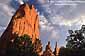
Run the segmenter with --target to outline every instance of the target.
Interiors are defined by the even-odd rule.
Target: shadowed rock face
[[[0,41],[0,47],[1,45],[4,49],[6,47],[7,41],[11,40],[16,37],[15,36],[14,34],[18,34],[20,36],[26,34],[30,36],[31,39],[32,37],[32,42],[35,42],[35,39],[38,39],[39,35],[39,20],[38,15],[33,5],[29,6],[28,4],[24,4],[20,6],[20,7],[16,12],[12,18],[7,28],[3,34],[2,35]]]

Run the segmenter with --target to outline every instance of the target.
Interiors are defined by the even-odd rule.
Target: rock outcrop
[[[55,56],[59,56],[60,48],[58,48],[57,43],[57,41],[55,47],[53,54],[54,53]]]
[[[57,51],[57,41],[55,47],[54,51],[54,55],[57,56],[58,56]]]
[[[36,40],[34,44],[34,52],[38,54],[38,56],[41,56],[43,53],[42,49],[42,45],[41,40],[37,39]]]
[[[18,34],[20,36],[26,34],[30,36],[31,39],[32,37],[32,42],[36,42],[34,41],[39,38],[39,20],[38,15],[34,7],[34,5],[22,4],[24,5],[21,5],[12,18],[7,28],[3,34],[2,35],[0,41],[0,47],[6,48],[7,43],[9,40],[13,40],[15,38],[15,34]]]
[[[47,43],[46,47],[45,51],[44,51],[42,56],[54,56],[54,55],[52,51],[50,46],[50,42],[48,42],[48,45]]]

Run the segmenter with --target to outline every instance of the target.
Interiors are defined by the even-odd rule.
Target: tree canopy
[[[66,38],[67,43],[66,47],[69,48],[74,48],[81,49],[85,49],[85,25],[82,25],[81,29],[77,30],[72,31],[74,30],[69,30],[69,36],[67,36],[67,40]]]
[[[32,39],[29,37],[31,36],[29,36],[25,34],[26,35],[20,36],[17,35],[15,39],[14,37],[14,39],[9,41],[7,51],[7,55],[10,56],[14,56],[12,55],[17,56],[38,56],[36,52],[35,54],[34,50],[33,52],[34,46],[32,43]]]

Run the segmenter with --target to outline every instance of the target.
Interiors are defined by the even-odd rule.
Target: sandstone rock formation
[[[54,53],[55,56],[59,56],[60,48],[58,48],[57,43],[56,41],[56,43]]]
[[[42,56],[54,56],[54,55],[52,51],[50,46],[50,42],[48,42],[48,45],[47,43],[46,47],[45,51],[44,51]]]
[[[36,42],[34,41],[39,38],[39,20],[38,15],[34,7],[34,5],[22,4],[24,5],[21,5],[12,18],[7,28],[3,34],[2,35],[0,41],[0,47],[6,48],[6,45],[9,40],[13,40],[15,38],[15,34],[18,34],[20,36],[25,34],[29,35],[32,39],[32,42]]]
[[[57,51],[57,41],[56,43],[55,50],[54,51],[54,55],[57,56],[58,56]]]
[[[42,49],[42,45],[41,40],[37,39],[36,40],[34,44],[34,52],[38,54],[38,56],[41,56],[43,53]]]

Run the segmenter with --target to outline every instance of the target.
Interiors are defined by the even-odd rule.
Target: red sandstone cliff
[[[39,20],[38,15],[33,5],[31,6],[28,5],[28,4],[25,4],[21,5],[12,18],[7,28],[3,34],[2,35],[0,41],[0,47],[1,45],[4,49],[6,46],[7,41],[11,40],[16,36],[13,34],[18,34],[20,36],[25,34],[29,35],[32,39],[32,42],[34,42],[37,37],[38,40],[39,36]]]

